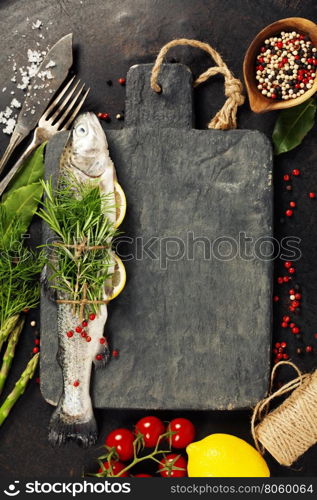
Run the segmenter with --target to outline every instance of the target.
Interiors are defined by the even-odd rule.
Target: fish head
[[[104,172],[110,160],[108,145],[105,134],[96,115],[91,112],[87,112],[78,116],[74,122],[71,133],[69,146],[65,151],[69,156],[68,161],[69,165],[79,170],[86,175],[93,178],[100,177]]]

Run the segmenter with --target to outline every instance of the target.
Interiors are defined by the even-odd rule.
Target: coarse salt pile
[[[272,99],[283,100],[293,99],[302,95],[308,90],[312,88],[313,82],[316,76],[317,60],[317,50],[312,44],[310,38],[306,35],[295,32],[288,32],[282,31],[280,34],[266,39],[256,59],[256,79],[258,83],[257,87],[265,97]]]

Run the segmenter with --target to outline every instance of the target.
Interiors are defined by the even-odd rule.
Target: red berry
[[[73,338],[74,332],[71,330],[69,330],[67,333],[67,337],[71,338],[72,336]]]
[[[195,428],[191,421],[185,418],[175,418],[169,423],[167,430],[175,432],[176,433],[170,436],[169,441],[172,447],[178,449],[186,448],[189,444],[193,442],[196,434]]]
[[[91,337],[89,336],[86,337],[86,342],[90,342],[91,341]]]
[[[154,416],[147,416],[142,418],[136,423],[135,428],[136,433],[139,432],[143,435],[144,447],[151,448],[156,446],[160,436],[165,433],[165,427],[162,421],[158,418]]]
[[[298,169],[293,169],[292,174],[295,176],[299,176],[300,174],[300,170]]]
[[[82,328],[79,326],[78,325],[75,329],[75,330],[77,333],[81,333],[82,332]]]
[[[40,339],[36,338],[35,340],[34,338],[34,344],[37,346],[41,345],[40,344]]]
[[[288,269],[288,271],[290,274],[294,274],[295,273],[295,269],[296,268],[292,267]]]
[[[112,353],[112,357],[117,358],[118,358],[119,354],[119,351],[117,350],[113,350]]]
[[[34,347],[32,350],[33,353],[35,354],[39,352],[39,348],[38,347]]]
[[[310,197],[308,198],[314,199],[316,197],[316,193],[314,192],[310,192],[308,196]]]
[[[129,461],[133,456],[134,451],[133,444],[135,437],[133,433],[129,430],[124,428],[118,428],[109,433],[105,441],[105,445],[111,448],[115,448],[117,452],[119,459],[123,461]]]
[[[290,179],[290,175],[289,174],[285,174],[283,177],[284,181],[289,181]]]
[[[127,471],[122,474],[119,473],[126,468],[126,465],[125,465],[119,461],[116,461],[112,460],[109,464],[109,461],[103,463],[104,468],[108,471],[109,469],[108,476],[106,477],[111,477],[115,476],[122,477],[128,477],[128,473]],[[98,471],[98,473],[100,473],[104,472],[102,467],[100,467]],[[111,467],[110,469],[110,465],[111,463]]]
[[[81,383],[77,380],[75,380],[73,384],[74,387],[78,387],[80,384]]]
[[[288,217],[291,217],[293,215],[293,211],[290,209],[289,209],[285,211],[285,215]]]
[[[296,203],[293,201],[292,201],[289,203],[290,207],[295,208],[296,207]]]
[[[126,79],[124,78],[120,78],[119,77],[118,82],[120,85],[125,85],[126,83]]]
[[[187,477],[187,461],[183,456],[172,453],[167,455],[163,458],[159,467],[159,472],[162,477]],[[178,469],[174,469],[175,466]]]
[[[290,261],[286,261],[285,263],[284,261],[284,267],[288,269],[289,268],[293,265],[292,264]]]
[[[97,316],[93,313],[92,312],[89,316],[89,318],[92,322],[96,317]]]
[[[96,360],[100,361],[104,358],[103,357],[101,354],[97,354],[96,356]]]
[[[307,345],[305,349],[306,352],[309,353],[313,351],[313,347],[311,345]]]
[[[87,320],[83,320],[82,323],[82,327],[87,327],[88,325],[88,324]]]
[[[105,344],[106,341],[104,337],[101,337],[99,340],[100,344]]]
[[[299,327],[295,327],[293,328],[292,329],[292,333],[294,334],[298,334],[300,331]]]

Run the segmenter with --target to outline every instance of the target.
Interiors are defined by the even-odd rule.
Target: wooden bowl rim
[[[243,65],[243,71],[244,79],[248,94],[251,110],[257,113],[261,113],[273,110],[289,108],[296,106],[304,102],[317,91],[317,73],[311,89],[307,90],[303,95],[294,99],[286,101],[271,101],[260,93],[258,89],[254,90],[251,88],[250,81],[252,77],[254,86],[256,86],[255,74],[249,76],[250,67],[255,65],[255,61],[252,52],[263,43],[264,39],[273,34],[276,29],[281,31],[290,28],[296,28],[300,31],[311,33],[311,31],[315,31],[317,40],[317,24],[308,19],[299,17],[292,17],[278,20],[266,26],[254,37],[245,54]],[[306,29],[302,26],[306,24]]]

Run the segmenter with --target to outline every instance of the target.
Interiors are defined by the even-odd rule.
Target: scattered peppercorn
[[[39,352],[39,347],[34,347],[32,350],[33,353],[35,354]]]
[[[300,170],[298,169],[293,169],[292,174],[295,176],[299,176],[300,174]]]
[[[35,340],[34,338],[34,344],[37,346],[41,345],[40,344],[40,339],[36,338]]]
[[[82,332],[82,328],[79,326],[78,325],[75,329],[75,330],[77,333],[81,333]]]
[[[99,340],[100,344],[105,344],[106,341],[104,337],[101,337]]]
[[[289,181],[290,179],[290,175],[289,174],[285,174],[283,177],[284,181]]]
[[[103,357],[101,354],[97,354],[96,356],[96,360],[100,361],[104,358]]]
[[[36,321],[34,320],[33,320],[30,322],[30,326],[33,327],[37,326],[36,325]]]
[[[119,120],[123,120],[124,117],[123,114],[119,113],[117,114],[116,115],[116,119]]]
[[[117,358],[118,358],[119,354],[119,351],[117,350],[113,350],[112,353],[112,357]]]
[[[74,332],[71,330],[67,332],[67,337],[71,338],[72,337],[73,337]]]
[[[316,193],[314,192],[310,192],[308,196],[309,196],[310,199],[314,199],[316,197]]]
[[[86,336],[86,341],[89,342],[91,341],[91,337],[90,336]]]
[[[107,80],[107,82],[106,82],[108,86],[112,86],[113,84],[112,80]]]
[[[97,316],[93,313],[92,312],[89,316],[89,318],[92,322],[96,317]]]
[[[81,383],[77,380],[75,380],[73,384],[74,387],[78,387],[80,384]]]
[[[308,354],[309,353],[313,352],[313,347],[311,345],[307,345],[305,348],[305,350]]]
[[[295,208],[296,207],[296,203],[293,201],[292,200],[289,204],[291,208]]]
[[[123,86],[126,84],[126,79],[124,78],[119,78],[118,81],[119,84]]]
[[[293,214],[293,210],[289,209],[285,211],[285,215],[288,217],[291,217]]]
[[[82,323],[82,327],[87,327],[88,325],[88,321],[87,320],[83,320]]]

